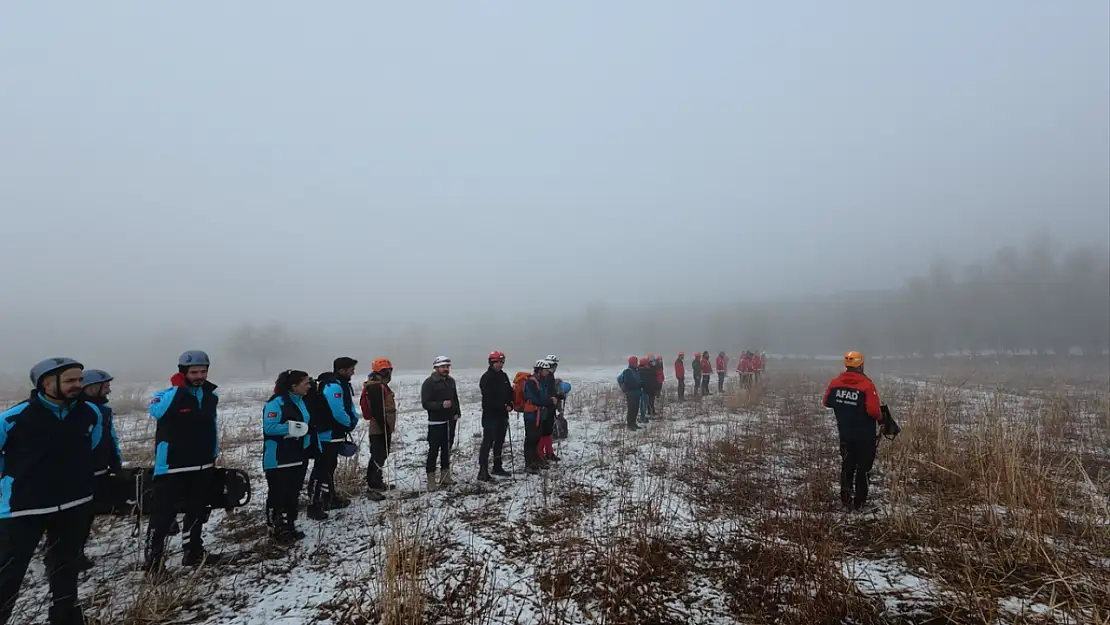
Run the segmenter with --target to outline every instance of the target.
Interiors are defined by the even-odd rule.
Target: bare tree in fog
[[[270,374],[270,366],[279,360],[293,356],[298,343],[289,336],[284,327],[275,323],[259,328],[247,323],[233,331],[228,341],[227,352],[234,361],[240,364],[257,363],[260,368],[260,372],[264,377]]]

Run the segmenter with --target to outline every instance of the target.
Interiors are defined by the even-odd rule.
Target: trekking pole
[[[515,462],[515,448],[512,439],[512,420],[511,416],[509,426],[507,429],[510,447],[510,453],[509,453],[512,476],[514,482],[516,477]],[[503,451],[501,455],[505,455]]]

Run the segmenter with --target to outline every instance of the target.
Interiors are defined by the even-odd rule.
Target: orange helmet
[[[649,363],[648,359],[646,358],[640,358],[638,363],[639,367],[647,367]]]
[[[372,371],[375,373],[379,373],[387,369],[392,370],[393,366],[390,360],[386,358],[376,358],[372,363]]]
[[[847,351],[844,356],[844,366],[846,367],[857,368],[863,366],[864,362],[864,357],[862,353],[857,351]]]
[[[637,365],[639,361],[637,356],[629,356],[628,359],[628,364],[631,366],[637,366]]]

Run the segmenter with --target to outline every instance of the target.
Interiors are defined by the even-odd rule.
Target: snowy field
[[[292,547],[277,547],[266,539],[262,510],[266,485],[260,467],[262,406],[271,383],[221,385],[222,465],[251,470],[255,495],[249,506],[227,513],[215,510],[206,528],[206,548],[238,556],[231,565],[192,572],[171,554],[171,582],[152,587],[135,568],[141,557],[142,537],[127,518],[99,518],[87,551],[97,566],[82,576],[81,593],[87,614],[101,623],[482,623],[682,623],[1110,623],[1110,456],[1110,397],[1105,386],[1061,392],[998,390],[966,381],[879,377],[880,388],[905,430],[896,442],[882,441],[873,481],[874,511],[846,514],[835,505],[838,458],[832,419],[819,405],[820,394],[837,367],[816,373],[773,362],[765,383],[751,393],[736,389],[698,402],[664,403],[662,416],[637,433],[623,429],[623,401],[613,382],[619,368],[559,371],[574,387],[568,403],[570,438],[555,444],[562,461],[539,477],[522,474],[522,423],[512,420],[516,475],[488,485],[476,481],[480,428],[478,371],[456,371],[464,412],[452,461],[457,484],[433,495],[424,492],[425,414],[419,407],[419,386],[426,374],[398,374],[393,383],[400,415],[385,479],[398,486],[383,503],[364,498],[365,423],[355,432],[363,457],[340,461],[339,486],[355,503],[323,522],[298,519],[309,537]],[[125,457],[132,463],[149,464],[153,449],[153,421],[133,411],[117,418]],[[41,557],[28,572],[15,622],[36,622],[45,616],[47,595]]]

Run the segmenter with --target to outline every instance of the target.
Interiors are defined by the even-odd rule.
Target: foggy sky
[[[744,301],[845,289],[895,287],[939,257],[966,262],[1046,228],[1065,244],[1110,242],[1110,4],[1096,0],[899,3],[755,3],[722,1],[377,3],[337,2],[23,2],[0,8],[0,228],[1,346],[42,342],[51,355],[71,342],[102,345],[111,336],[126,351],[167,333],[200,342],[245,320],[279,321],[296,330],[403,327],[414,319],[435,325],[486,315],[505,320],[534,312],[578,314],[591,299],[613,304]]]

